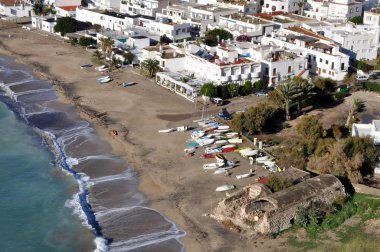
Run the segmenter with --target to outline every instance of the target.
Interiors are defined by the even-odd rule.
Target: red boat
[[[222,151],[223,153],[232,152],[236,150],[236,148],[234,147],[231,147],[227,148],[223,148]]]
[[[204,154],[200,156],[200,158],[205,159],[215,158],[215,154]]]

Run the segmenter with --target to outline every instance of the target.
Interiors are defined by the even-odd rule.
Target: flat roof
[[[237,11],[237,9],[231,8],[223,8],[213,5],[203,5],[201,6],[197,6],[192,8],[202,10],[213,12],[221,12],[235,10]]]
[[[322,49],[327,50],[329,50],[333,48],[333,47],[330,46],[323,43],[315,43],[311,44],[311,46]]]
[[[248,15],[244,15],[236,13],[237,14],[227,15],[222,16],[222,17],[230,19],[232,19],[244,22],[251,24],[270,24],[270,22],[260,19],[254,16]]]

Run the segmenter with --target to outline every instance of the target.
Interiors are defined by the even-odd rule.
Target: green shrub
[[[380,84],[373,82],[365,82],[364,84],[364,88],[370,91],[374,91],[375,92],[380,93]]]

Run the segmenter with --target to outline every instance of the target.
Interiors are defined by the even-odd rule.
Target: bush
[[[296,131],[305,139],[313,139],[315,140],[321,138],[323,134],[323,129],[317,117],[313,116],[304,116],[301,120],[296,126]]]
[[[361,16],[356,16],[354,17],[353,17],[349,20],[352,22],[357,25],[362,24],[363,24],[363,17]]]
[[[201,90],[201,94],[212,98],[215,97],[216,97],[217,93],[217,89],[215,85],[212,83],[204,83],[206,84],[202,85]]]
[[[361,61],[361,60],[357,62],[357,64],[356,68],[363,71],[364,72],[368,73],[369,71],[373,69],[373,67],[365,62],[366,61]]]
[[[77,29],[77,22],[74,18],[70,17],[62,17],[57,19],[57,22],[54,28],[54,32],[58,32],[63,36],[67,33],[72,33],[76,31]]]
[[[84,46],[85,47],[93,44],[96,42],[90,37],[82,37],[78,40],[80,41],[78,42],[80,46]]]
[[[292,184],[291,182],[280,175],[275,175],[271,174],[269,177],[269,180],[267,185],[273,192],[277,192],[282,190],[291,186]]]
[[[259,80],[255,82],[254,81],[253,87],[255,91],[257,91],[266,90],[268,86],[268,83],[263,80]]]
[[[380,93],[380,84],[373,82],[365,82],[364,84],[364,88],[370,91],[374,91],[375,92]]]
[[[334,94],[335,101],[342,101],[347,95],[347,93],[339,92],[338,92]]]
[[[78,44],[78,39],[76,38],[70,38],[70,40],[69,40],[71,45],[74,46]]]
[[[244,95],[248,95],[252,94],[253,90],[253,87],[251,81],[246,81],[244,85],[240,87],[240,94]]]
[[[233,35],[229,32],[223,29],[216,28],[218,29],[209,30],[211,31],[206,32],[205,37],[205,43],[209,46],[215,46],[218,44],[218,40],[217,37],[219,37],[219,40],[225,40],[233,38]]]

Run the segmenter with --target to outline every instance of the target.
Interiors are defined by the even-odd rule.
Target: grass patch
[[[352,198],[347,201],[341,208],[334,212],[326,215],[323,220],[310,222],[306,223],[302,226],[298,225],[292,227],[293,232],[303,226],[307,232],[307,237],[300,240],[293,236],[288,239],[288,243],[292,246],[304,250],[302,251],[314,249],[318,246],[321,251],[377,251],[373,248],[380,248],[380,241],[363,232],[362,228],[367,220],[380,218],[380,199],[374,197],[369,195],[361,194],[355,194]],[[326,231],[333,230],[336,234],[339,241],[343,245],[337,245],[334,247],[320,244],[324,241],[328,241],[330,239],[326,235]],[[336,231],[334,230],[354,215],[359,218],[359,222],[351,226],[344,227],[344,230],[340,231]]]
[[[380,93],[380,84],[379,84],[375,82],[365,82],[364,86],[365,88],[365,89],[379,93]]]

